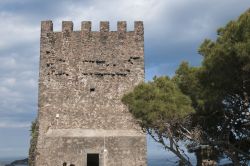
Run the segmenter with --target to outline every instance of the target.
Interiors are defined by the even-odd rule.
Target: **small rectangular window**
[[[87,166],[99,166],[99,154],[87,154]]]

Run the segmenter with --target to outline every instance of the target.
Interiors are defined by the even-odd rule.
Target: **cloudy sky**
[[[150,80],[155,75],[172,75],[180,62],[184,60],[188,61],[193,65],[199,65],[201,58],[197,53],[197,49],[202,41],[206,38],[216,39],[216,29],[224,25],[230,20],[235,19],[242,13],[250,7],[250,0],[0,0],[0,108],[0,158],[14,156],[24,156],[28,154],[29,136],[29,127],[32,120],[35,119],[37,112],[37,97],[39,50],[40,20],[53,20],[55,31],[61,31],[61,20],[70,20],[74,21],[75,29],[80,30],[80,21],[87,20],[91,20],[93,25],[93,30],[98,30],[100,20],[110,20],[111,30],[116,30],[116,24],[117,20],[126,20],[128,24],[128,30],[133,30],[133,20],[143,20],[145,28],[145,48],[146,80]],[[159,148],[150,142],[148,150],[150,155],[154,154]]]

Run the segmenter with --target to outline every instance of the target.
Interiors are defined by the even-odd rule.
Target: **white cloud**
[[[80,22],[86,20],[92,21],[94,30],[99,30],[99,21],[104,20],[110,21],[111,30],[116,30],[116,21],[121,20],[128,21],[128,30],[133,30],[133,21],[138,20],[144,21],[145,33],[145,40],[146,67],[146,76],[148,81],[155,75],[173,74],[178,62],[185,59],[192,61],[196,58],[196,50],[198,46],[192,43],[198,43],[206,37],[211,37],[211,34],[216,34],[216,29],[230,20],[235,18],[250,6],[249,0],[212,0],[111,0],[89,0],[75,1],[61,0],[60,4],[47,0],[0,0],[1,9],[0,14],[1,23],[0,40],[0,128],[26,128],[30,126],[30,122],[33,118],[37,109],[37,88],[39,44],[40,26],[41,19],[53,19],[55,31],[61,31],[61,20],[72,20],[75,25],[75,29],[80,29]],[[1,6],[9,5],[5,8]]]
[[[191,43],[198,40],[202,40],[206,36],[211,35],[222,21],[227,22],[228,18],[232,19],[231,15],[236,16],[247,8],[247,1],[250,6],[249,0],[242,0],[240,5],[237,0],[212,0],[208,1],[194,0],[109,0],[105,1],[101,0],[93,0],[89,1],[63,1],[60,5],[61,11],[55,17],[51,12],[51,17],[54,18],[54,23],[55,29],[61,30],[61,20],[71,20],[75,22],[76,29],[80,29],[80,22],[84,20],[89,20],[93,21],[94,29],[98,30],[100,20],[107,20],[111,21],[111,29],[116,31],[116,20],[124,20],[128,21],[128,26],[131,31],[133,28],[133,23],[130,21],[139,20],[143,20],[145,25],[145,38],[149,41],[145,47],[154,43],[159,43],[163,49],[158,52],[159,48],[157,44],[155,44],[156,55],[149,55],[146,60],[149,67],[146,74],[149,80],[151,75],[166,74],[162,70],[170,71],[174,71],[173,67],[178,65],[169,66],[171,59],[166,55],[168,47],[172,42],[171,47],[176,47],[176,49],[183,49],[183,52],[188,52],[183,48],[183,44]],[[9,53],[0,53],[0,68],[2,72],[0,76],[0,99],[4,102],[16,107],[25,103],[26,106],[28,100],[30,105],[34,105],[37,89],[37,79],[38,71],[35,65],[38,65],[38,46],[34,48],[34,44],[39,45],[40,18],[44,16],[38,16],[35,25],[27,16],[28,11],[19,13],[13,10],[6,9],[0,12],[1,25],[0,37],[0,51],[9,48]],[[33,1],[27,0],[18,2],[17,0],[7,1],[5,0],[0,2],[3,4],[9,4],[13,3],[27,7]],[[184,58],[174,54],[171,58]],[[30,15],[37,14],[32,8]],[[194,46],[193,51],[198,47]],[[50,1],[44,1],[45,4]],[[21,109],[11,111],[15,112]],[[49,6],[47,3],[45,6]]]
[[[0,86],[0,98],[2,98],[3,99],[2,102],[4,99],[5,97],[5,99],[12,98],[12,99],[15,98],[19,98],[20,99],[21,98],[19,93],[14,91],[9,88],[4,86]]]
[[[31,125],[31,123],[23,122],[16,122],[10,121],[12,122],[5,121],[1,121],[0,124],[0,128],[29,128]]]
[[[36,88],[38,83],[35,79],[31,78],[26,81],[26,86],[30,88]]]
[[[87,6],[76,3],[71,3],[69,0],[66,6],[65,4],[65,15],[62,16],[55,19],[55,29],[60,30],[61,26],[60,24],[62,20],[73,20],[77,28],[75,29],[80,29],[80,22],[84,20],[91,20],[93,24],[93,30],[99,30],[99,21],[105,20],[110,21],[112,30],[116,30],[116,21],[121,20],[128,21],[128,26],[129,30],[133,30],[133,21],[140,20],[147,22],[154,22],[155,19],[159,17],[164,10],[167,1],[163,0],[113,0],[105,1],[95,0],[90,2]]]
[[[4,56],[2,55],[4,57],[0,57],[0,68],[5,69],[12,69],[16,67],[17,63],[16,64],[16,59],[13,57]]]
[[[4,80],[3,78],[2,84],[8,86],[14,86],[16,83],[16,78],[5,78]],[[1,81],[0,83],[1,85]]]
[[[154,44],[155,55],[148,55],[146,61],[148,67],[146,70],[147,79],[151,79],[153,75],[161,75],[168,71],[174,71],[175,63],[173,66],[170,58],[184,58],[179,55],[170,55],[173,57],[166,56],[168,46],[178,49],[183,49],[183,52],[188,52],[182,46],[184,44],[193,42],[215,33],[215,29],[222,20],[227,22],[227,17],[231,19],[228,14],[236,16],[246,8],[248,0],[242,0],[241,6],[237,0],[222,0],[220,1],[214,0],[207,1],[193,0],[109,0],[105,1],[101,0],[86,1],[63,1],[60,5],[61,10],[57,16],[51,15],[54,22],[55,30],[61,30],[61,20],[70,20],[74,21],[76,29],[80,29],[80,22],[84,20],[92,20],[95,31],[99,29],[99,21],[103,20],[107,20],[111,22],[111,30],[116,30],[116,20],[123,20],[128,21],[128,29],[133,30],[133,21],[138,20],[143,20],[145,25],[145,39],[151,42],[147,42],[146,48],[153,43],[159,43],[163,49],[157,52],[159,48],[157,44]],[[4,10],[0,12],[0,25],[2,28],[0,32],[0,51],[7,48],[11,51],[0,54],[0,68],[2,72],[0,75],[0,103],[2,108],[11,105],[8,110],[12,109],[13,112],[28,112],[27,105],[35,105],[37,94],[37,86],[38,66],[38,51],[40,28],[40,20],[44,16],[36,16],[40,19],[33,22],[27,16],[28,10],[25,14],[14,11]],[[25,6],[32,2],[31,0],[19,2],[17,0],[5,1],[0,2],[4,4],[9,4],[13,3]],[[34,15],[35,9],[32,9],[30,15]],[[194,46],[193,51],[198,47]],[[44,1],[44,3],[48,3],[50,1]],[[33,47],[35,43],[38,47]],[[170,45],[169,43],[176,43]]]
[[[28,42],[32,42],[38,39],[39,35],[39,27],[35,25],[30,24],[27,19],[27,18],[21,16],[15,13],[5,12],[1,11],[3,12],[0,12],[0,21],[1,19],[0,25],[1,29],[0,34],[1,38],[0,39],[0,50],[2,49],[6,49],[13,46],[13,45],[22,44]]]
[[[151,39],[157,40],[157,38],[165,41],[178,43],[179,42],[186,42],[195,40],[199,40],[205,36],[211,36],[211,32],[215,34],[217,27],[226,24],[220,20],[227,22],[226,17],[232,19],[232,16],[239,11],[244,11],[248,6],[243,4],[250,4],[249,0],[242,0],[242,5],[239,5],[238,0],[219,0],[221,1],[213,0],[208,1],[194,0],[117,0],[109,0],[105,1],[101,0],[92,0],[86,5],[80,2],[74,3],[71,1],[66,1],[63,15],[54,19],[54,26],[57,31],[61,31],[61,20],[70,20],[74,21],[75,29],[80,29],[80,22],[83,20],[91,20],[93,25],[93,30],[99,30],[99,21],[104,20],[110,21],[111,26],[111,30],[116,30],[116,21],[121,20],[128,21],[128,29],[133,31],[133,23],[130,21],[143,20],[145,25],[145,35]]]

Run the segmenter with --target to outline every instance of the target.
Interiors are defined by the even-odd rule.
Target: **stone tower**
[[[74,31],[72,21],[62,21],[62,32],[53,32],[53,21],[42,21],[41,26],[40,73],[39,84],[39,112],[38,116],[39,132],[37,146],[37,152],[35,162],[36,166],[135,166],[146,166],[146,138],[144,134],[129,112],[127,107],[121,103],[121,99],[124,94],[132,90],[137,85],[144,80],[144,36],[143,23],[139,21],[134,22],[134,31],[127,31],[126,22],[121,21],[117,23],[117,31],[109,31],[109,22],[100,22],[100,31],[91,31],[91,22],[87,21],[82,22],[81,31]]]

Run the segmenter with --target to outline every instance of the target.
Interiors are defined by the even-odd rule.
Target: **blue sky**
[[[220,27],[224,25],[230,20],[235,19],[250,7],[250,0],[104,0],[0,0],[0,89],[0,158],[14,156],[24,156],[28,154],[29,138],[29,127],[33,119],[35,119],[37,112],[37,96],[39,52],[40,21],[50,19],[54,21],[54,30],[61,31],[61,20],[70,20],[74,21],[75,29],[80,30],[80,21],[87,20],[91,20],[93,25],[93,30],[98,30],[99,25],[99,21],[104,20],[110,21],[111,30],[116,30],[116,22],[119,20],[127,20],[129,30],[133,30],[133,21],[138,20],[143,20],[145,28],[145,58],[146,80],[150,80],[155,75],[173,75],[175,70],[181,61],[188,61],[193,65],[199,65],[201,60],[201,56],[197,54],[197,49],[201,43],[205,38],[216,39],[216,30]],[[149,141],[148,151],[150,155],[158,155],[162,154],[158,146]]]

